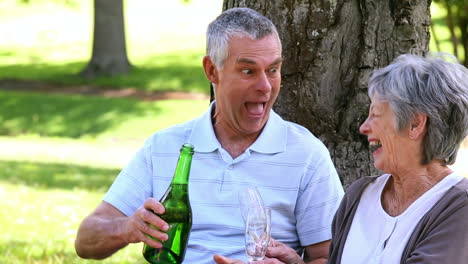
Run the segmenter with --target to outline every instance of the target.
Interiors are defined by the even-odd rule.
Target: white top
[[[383,209],[381,201],[381,197],[382,191],[390,175],[386,174],[378,178],[366,188],[362,195],[348,235],[345,243],[341,264],[395,264],[400,263],[403,250],[415,227],[422,218],[444,194],[447,190],[460,181],[464,177],[452,173],[434,186],[415,201],[399,216],[393,217],[387,214]]]
[[[343,189],[326,147],[304,127],[283,120],[275,113],[271,111],[269,120],[258,139],[242,154],[234,160],[221,146],[215,135],[211,120],[212,106],[205,114],[196,119],[158,132],[151,136],[129,164],[121,172],[105,196],[104,201],[108,202],[127,215],[132,215],[148,197],[160,199],[172,179],[180,148],[183,143],[190,143],[194,145],[194,153],[189,181],[189,193],[193,217],[193,223],[184,263],[213,263],[213,254],[219,254],[238,259],[246,260],[244,241],[244,224],[239,207],[238,190],[250,185],[257,186],[266,206],[272,208],[272,237],[299,251],[304,246],[330,239],[332,219],[343,195]]]

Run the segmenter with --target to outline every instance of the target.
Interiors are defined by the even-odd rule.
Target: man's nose
[[[266,73],[263,73],[259,75],[255,88],[258,90],[264,92],[262,93],[267,93],[271,91],[272,87],[272,86],[268,77]]]

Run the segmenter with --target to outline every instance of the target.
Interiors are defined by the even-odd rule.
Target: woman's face
[[[409,169],[416,164],[419,164],[420,156],[419,148],[415,144],[409,137],[409,129],[405,128],[401,130],[397,130],[396,119],[394,113],[389,103],[378,99],[374,95],[371,99],[369,114],[367,118],[360,128],[360,132],[367,136],[374,161],[374,166],[380,170],[389,173],[399,172],[403,169]]]

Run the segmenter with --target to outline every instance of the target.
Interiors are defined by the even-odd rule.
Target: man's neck
[[[224,127],[220,124],[215,123],[214,126],[215,134],[221,145],[231,156],[234,159],[241,155],[248,148],[253,144],[258,137],[260,133],[254,134],[248,134],[250,135],[236,133],[229,129]]]

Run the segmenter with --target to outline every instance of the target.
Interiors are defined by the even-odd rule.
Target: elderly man
[[[167,239],[167,223],[153,213],[164,214],[164,207],[158,202],[171,180],[180,146],[187,142],[195,146],[189,185],[190,199],[193,215],[193,223],[184,263],[213,263],[213,255],[219,254],[232,258],[245,260],[244,239],[244,225],[239,208],[238,197],[239,190],[250,185],[257,186],[266,206],[272,209],[272,237],[290,247],[300,254],[304,251],[311,261],[326,262],[331,234],[331,221],[344,192],[326,147],[305,128],[282,119],[271,109],[280,90],[282,57],[282,47],[276,28],[269,19],[249,8],[234,8],[224,12],[210,24],[207,33],[207,56],[202,60],[205,74],[214,87],[215,99],[205,114],[195,119],[158,132],[152,135],[130,163],[119,175],[96,210],[81,223],[75,246],[78,255],[84,258],[106,258],[130,243],[143,242],[156,249],[162,244],[147,237],[149,235],[162,241]]]

